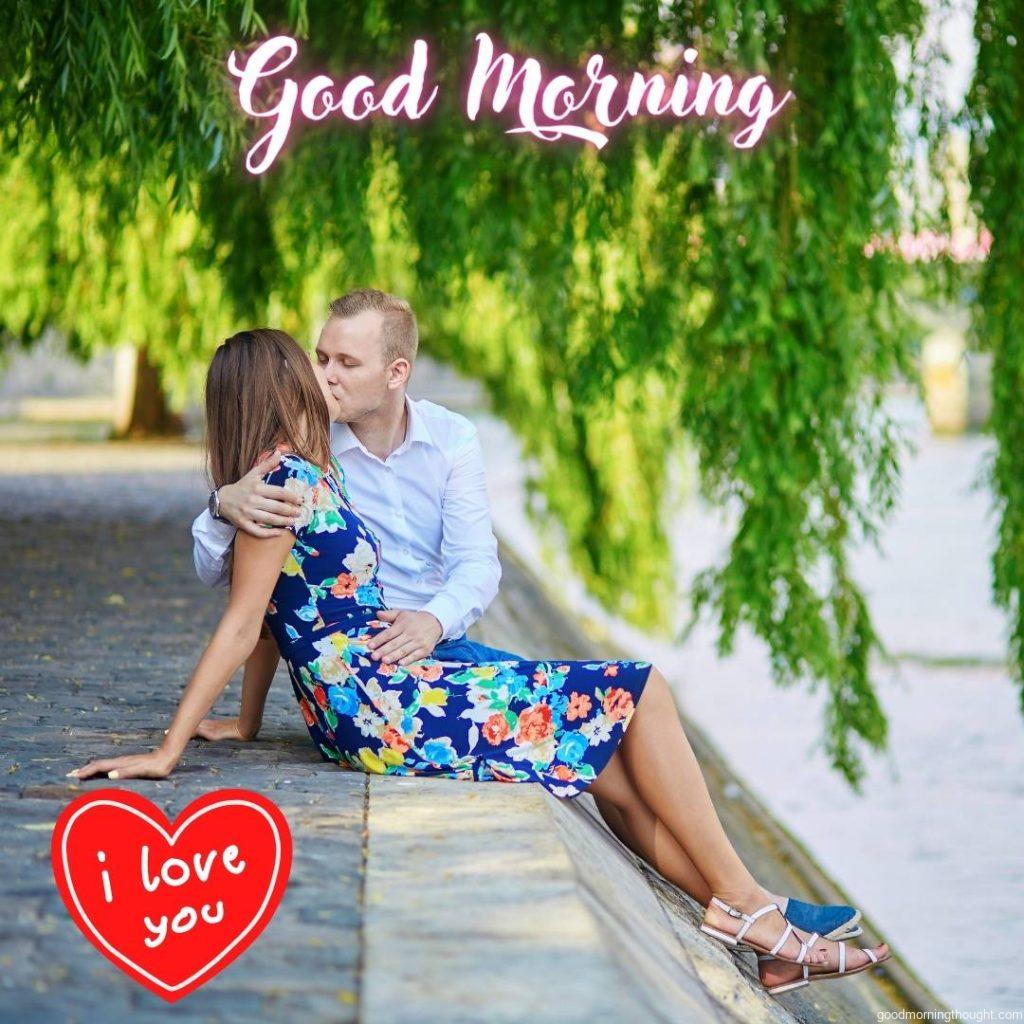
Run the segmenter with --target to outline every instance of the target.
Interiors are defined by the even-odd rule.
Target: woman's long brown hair
[[[214,355],[208,371],[206,383],[206,442],[209,474],[215,487],[234,482],[251,470],[261,456],[280,443],[327,472],[331,458],[329,412],[308,356],[286,332],[269,328],[258,328],[239,332],[223,342]]]

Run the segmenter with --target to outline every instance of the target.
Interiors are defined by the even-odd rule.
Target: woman
[[[95,760],[69,774],[81,779],[106,771],[110,778],[163,778],[174,769],[193,734],[220,739],[225,729],[204,718],[234,672],[256,648],[264,619],[288,665],[290,678],[311,737],[322,757],[356,769],[386,774],[429,775],[478,781],[538,782],[561,799],[591,791],[616,834],[629,836],[649,862],[707,906],[702,931],[732,945],[742,944],[762,954],[761,978],[771,991],[784,991],[816,979],[857,973],[889,957],[886,946],[857,950],[795,929],[743,865],[721,827],[663,675],[649,663],[638,661],[504,661],[481,664],[443,662],[430,658],[405,666],[372,661],[366,642],[387,625],[375,616],[386,607],[377,576],[380,544],[350,503],[341,469],[329,451],[329,423],[339,411],[323,374],[286,333],[259,328],[234,335],[217,350],[208,373],[206,393],[208,463],[215,485],[237,479],[275,447],[285,453],[266,481],[292,490],[303,499],[299,520],[282,534],[257,540],[240,531],[235,540],[230,598],[224,614],[188,685],[162,745],[150,754]],[[249,739],[257,732],[266,691],[257,694],[245,676],[240,719],[226,733]]]

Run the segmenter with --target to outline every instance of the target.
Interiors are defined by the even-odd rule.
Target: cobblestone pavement
[[[5,867],[0,889],[0,1019],[27,1021],[139,1021],[175,1019],[184,1021],[257,1020],[349,1021],[356,1019],[366,776],[325,763],[313,749],[283,671],[272,686],[261,735],[255,744],[194,744],[169,779],[98,783],[135,789],[150,798],[173,820],[186,805],[211,788],[239,786],[268,794],[289,820],[294,840],[294,863],[283,901],[265,932],[239,959],[173,1009],[108,963],[81,935],[65,910],[51,876],[49,846],[53,822],[65,805],[96,782],[73,783],[64,772],[92,758],[146,750],[157,744],[220,611],[223,596],[203,588],[192,570],[188,524],[206,496],[200,475],[185,467],[156,473],[88,472],[89,447],[62,464],[67,473],[49,473],[33,453],[0,446],[0,717],[3,739],[0,779],[0,853]],[[222,696],[213,713],[234,713],[240,689],[237,677]]]

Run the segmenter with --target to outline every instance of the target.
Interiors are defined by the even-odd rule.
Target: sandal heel
[[[703,924],[699,927],[701,931],[731,946],[739,946],[740,942],[732,935]]]
[[[766,991],[772,995],[777,995],[809,985],[809,981],[805,979],[799,979],[792,982],[782,984],[776,986],[766,987]]]

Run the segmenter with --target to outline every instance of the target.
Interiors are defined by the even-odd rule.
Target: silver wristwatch
[[[216,520],[222,522],[229,522],[220,513],[219,487],[211,491],[208,502],[208,507],[211,517]]]

